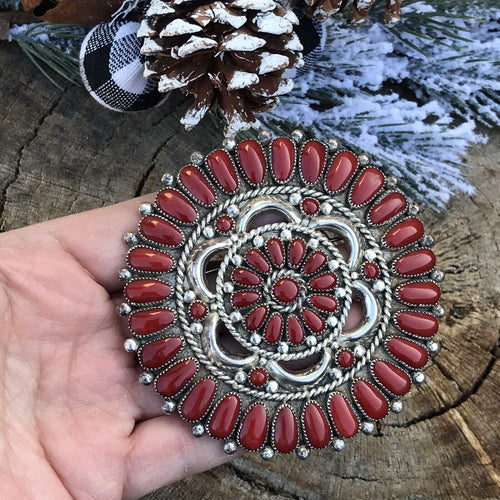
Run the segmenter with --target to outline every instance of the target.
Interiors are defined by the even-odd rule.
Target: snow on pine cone
[[[307,15],[323,20],[330,16],[339,12],[344,9],[350,0],[298,0]],[[365,23],[368,17],[370,9],[377,0],[353,0],[348,17],[348,21],[352,26],[357,27]],[[392,26],[400,20],[401,16],[401,6],[402,0],[386,0],[386,5],[384,15],[385,22],[388,26]],[[297,0],[292,0],[291,3],[293,6],[297,5]]]
[[[293,87],[293,81],[283,78],[284,70],[303,65],[302,46],[293,26],[298,23],[297,15],[271,0],[236,0],[208,3],[202,0],[152,0],[137,35],[144,38],[141,52],[148,57],[145,67],[145,77],[159,77],[159,91],[166,92],[176,89],[195,96],[194,102],[181,121],[187,129],[194,127],[213,105],[217,106],[226,121],[225,135],[231,135],[250,126],[255,122],[255,113],[268,110],[277,104],[279,96],[289,92]]]

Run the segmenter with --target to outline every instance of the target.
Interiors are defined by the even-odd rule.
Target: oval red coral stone
[[[209,423],[209,431],[212,436],[219,439],[222,439],[230,435],[234,428],[239,415],[241,403],[239,397],[233,394],[229,394],[220,402],[213,413]]]
[[[202,302],[197,301],[197,302],[192,303],[190,307],[190,315],[195,319],[201,319],[205,317],[207,313],[207,306]]]
[[[302,308],[302,317],[305,323],[313,333],[318,333],[324,330],[326,325],[324,320],[320,316],[310,309],[306,308]]]
[[[423,236],[424,230],[422,223],[417,218],[411,218],[403,221],[393,227],[387,231],[383,238],[388,247],[394,248],[398,248],[406,246],[419,240]]]
[[[437,303],[440,298],[440,289],[434,282],[411,282],[398,287],[397,292],[398,295],[401,300],[407,303],[417,305],[432,305]]]
[[[164,309],[159,308],[155,309],[149,309],[132,313],[129,319],[129,326],[135,335],[146,335],[163,329],[171,325],[175,319],[175,315],[173,311],[169,309]]]
[[[167,337],[145,345],[140,352],[140,359],[142,364],[147,368],[158,368],[169,361],[178,353],[182,346],[182,340],[177,337]]]
[[[335,311],[337,308],[337,303],[336,299],[330,296],[326,295],[312,295],[309,299],[311,305],[321,310],[331,312]]]
[[[233,193],[238,187],[238,178],[232,162],[227,152],[221,150],[217,150],[208,155],[206,162],[212,174],[223,190],[229,193]]]
[[[180,409],[181,414],[187,421],[195,421],[201,419],[208,409],[214,397],[216,389],[216,384],[214,380],[210,379],[203,379],[198,382],[190,391],[182,403]]]
[[[355,155],[348,151],[341,151],[333,159],[326,177],[326,186],[329,191],[337,191],[343,188],[352,176],[357,168],[357,159]]]
[[[325,253],[317,251],[310,255],[303,267],[303,272],[308,275],[313,274],[319,270],[326,262],[327,259]]]
[[[162,395],[167,397],[172,396],[180,391],[194,376],[197,370],[196,362],[192,359],[186,359],[181,361],[170,368],[156,379],[156,390]]]
[[[223,233],[223,234],[228,232],[233,228],[234,224],[232,218],[228,216],[222,216],[217,219],[216,223],[216,227],[219,232]]]
[[[256,404],[248,412],[244,419],[239,432],[239,443],[245,448],[251,450],[257,450],[263,445],[267,436],[268,426],[268,416],[264,404]]]
[[[302,205],[302,209],[306,215],[312,215],[318,212],[319,208],[319,202],[315,199],[311,198],[307,198],[303,200]]]
[[[197,217],[197,211],[193,204],[183,195],[179,192],[173,189],[164,189],[158,193],[156,201],[160,209],[166,214],[180,222],[185,223],[192,223],[196,221]]]
[[[401,396],[407,393],[410,389],[411,385],[411,381],[408,375],[403,371],[394,365],[385,361],[379,360],[374,362],[372,366],[373,372],[380,383],[394,395]]]
[[[146,216],[140,223],[140,230],[143,236],[148,239],[167,246],[179,246],[183,241],[183,233],[173,224],[159,217],[153,216]]]
[[[246,322],[246,328],[252,331],[257,330],[261,327],[264,322],[267,315],[267,306],[261,305],[253,310],[247,317]]]
[[[413,368],[417,369],[422,367],[428,362],[428,356],[427,352],[424,348],[417,344],[408,340],[398,337],[391,337],[386,344],[387,350],[395,357]]]
[[[290,139],[281,137],[274,140],[271,147],[271,153],[272,169],[274,177],[281,182],[288,180],[292,173],[295,161],[295,151],[293,142]]]
[[[279,411],[274,423],[274,442],[276,449],[282,453],[288,453],[294,450],[298,441],[298,431],[296,418],[292,410],[288,407],[284,406]]]
[[[310,288],[317,290],[328,290],[334,288],[337,282],[337,279],[334,273],[326,273],[313,278],[310,282]]]
[[[260,297],[260,293],[255,291],[249,290],[241,291],[235,293],[232,297],[232,303],[234,307],[239,308],[247,307],[252,304],[256,302]]]
[[[303,257],[305,253],[306,247],[305,242],[301,239],[297,238],[290,243],[289,252],[289,262],[291,266],[298,266]]]
[[[378,168],[370,167],[362,171],[359,177],[354,184],[351,191],[351,202],[356,205],[363,205],[369,201],[382,189],[385,180],[382,172]]]
[[[329,400],[329,407],[331,416],[337,432],[342,436],[348,438],[353,436],[359,431],[359,422],[354,412],[344,396],[338,393],[332,393]]]
[[[173,267],[173,260],[171,256],[165,253],[152,249],[144,247],[139,247],[132,250],[128,255],[128,261],[131,266],[138,270],[154,272],[167,272]]]
[[[259,271],[263,273],[268,273],[270,269],[269,263],[263,254],[260,250],[254,248],[248,251],[246,255],[246,259],[249,264],[253,267]]]
[[[125,286],[124,293],[127,298],[132,302],[139,303],[154,302],[163,300],[170,296],[171,292],[171,287],[166,283],[162,281],[151,279],[141,279],[139,280],[131,281]]]
[[[395,320],[398,327],[405,332],[421,337],[431,337],[437,333],[439,325],[437,319],[433,316],[429,314],[410,311],[401,311],[395,316]]]
[[[408,253],[400,257],[394,264],[394,268],[397,273],[403,275],[412,275],[425,273],[431,270],[435,266],[436,260],[435,255],[430,249],[420,249]]]
[[[386,399],[372,384],[365,380],[360,379],[353,383],[352,390],[353,394],[356,400],[368,417],[374,420],[379,420],[385,417],[390,409]]]
[[[284,251],[282,242],[276,238],[271,238],[267,243],[267,249],[273,263],[277,266],[282,266],[284,259]]]
[[[249,182],[256,185],[262,182],[264,178],[266,169],[266,160],[261,147],[257,141],[253,140],[244,140],[238,144],[237,152],[239,163],[243,171]]]
[[[250,270],[243,268],[238,268],[233,271],[232,279],[237,283],[248,286],[258,286],[261,282],[261,278],[257,274]]]
[[[265,370],[264,370],[260,368],[253,370],[250,374],[249,379],[251,383],[255,386],[259,387],[264,385],[267,381],[268,380],[268,376]]]
[[[182,168],[179,174],[179,179],[181,183],[190,194],[201,203],[206,205],[210,205],[215,202],[216,197],[214,189],[212,188],[203,174],[198,168],[190,165]]]
[[[405,197],[400,193],[394,192],[388,194],[379,202],[373,206],[369,213],[369,220],[374,224],[381,224],[391,219],[401,212],[406,208],[407,202]]]
[[[338,353],[336,357],[338,365],[342,367],[343,368],[349,368],[353,365],[354,361],[354,356],[352,352],[350,350],[344,349]]]
[[[278,312],[277,314],[273,315],[269,321],[266,327],[265,334],[265,338],[267,342],[272,343],[276,343],[281,338],[283,325],[283,321],[281,316]]]
[[[297,317],[292,315],[288,317],[287,326],[288,336],[291,343],[296,344],[300,344],[304,339],[304,333],[303,328],[300,322]]]
[[[379,274],[379,269],[377,265],[371,262],[367,262],[363,267],[363,272],[366,278],[372,280],[377,278]]]
[[[285,303],[289,303],[295,300],[299,293],[299,287],[297,283],[293,280],[289,278],[281,278],[274,284],[273,289],[273,294],[276,299],[281,302]]]
[[[325,164],[326,154],[326,150],[324,145],[318,141],[312,140],[305,143],[301,153],[301,171],[304,181],[309,184],[313,184],[317,181],[323,170]]]
[[[316,403],[312,402],[306,405],[304,413],[304,426],[308,441],[314,448],[324,448],[328,443],[331,435],[329,426],[326,418],[320,407]]]

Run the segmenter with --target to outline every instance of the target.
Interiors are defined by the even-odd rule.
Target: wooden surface
[[[269,464],[253,454],[237,459],[231,464],[184,480],[151,495],[150,499],[304,498],[309,499],[332,498],[495,498],[500,496],[500,475],[498,468],[500,393],[500,369],[498,359],[498,307],[499,197],[500,133],[490,131],[490,143],[472,148],[469,154],[470,178],[476,189],[475,195],[455,197],[450,203],[447,213],[436,214],[424,209],[423,217],[435,238],[439,265],[447,274],[442,299],[448,311],[439,334],[443,347],[435,363],[427,372],[427,381],[422,388],[413,389],[400,416],[392,415],[380,425],[374,437],[359,436],[348,441],[344,453],[329,451],[315,454],[305,463],[292,456],[280,457]],[[101,108],[81,88],[71,87],[61,92],[45,80],[13,44],[2,43],[0,47],[0,94],[2,98],[2,112],[0,116],[0,195],[1,229],[6,230],[124,200],[157,189],[161,174],[180,166],[193,150],[207,151],[221,141],[221,134],[208,121],[189,134],[179,127],[178,120],[187,106],[182,99],[171,102],[156,110],[134,115],[116,114]]]

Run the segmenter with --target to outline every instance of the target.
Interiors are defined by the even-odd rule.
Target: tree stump
[[[270,462],[263,462],[258,455],[248,454],[214,470],[188,478],[150,495],[149,499],[307,498],[427,498],[431,497],[496,498],[500,496],[498,417],[500,410],[500,368],[497,362],[499,327],[498,313],[499,287],[497,256],[500,242],[498,225],[499,197],[500,132],[490,130],[490,143],[470,148],[468,174],[477,191],[471,196],[457,196],[449,204],[447,212],[438,214],[424,207],[422,217],[435,238],[439,268],[446,272],[442,301],[447,310],[438,335],[442,350],[429,370],[423,387],[413,389],[404,402],[404,411],[379,424],[374,437],[359,435],[348,441],[344,451],[338,454],[331,449],[313,453],[305,464],[292,456],[281,456]],[[187,105],[183,97],[173,97],[160,108],[138,114],[115,114],[101,107],[80,88],[71,85],[63,91],[58,90],[37,71],[15,45],[4,43],[0,45],[0,93],[4,98],[0,126],[0,195],[1,229],[8,230],[56,217],[118,202],[159,188],[161,175],[180,166],[193,150],[208,151],[222,141],[221,131],[207,119],[192,132],[185,132],[178,123]]]

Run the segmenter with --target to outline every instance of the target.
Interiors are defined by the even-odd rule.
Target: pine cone
[[[323,20],[330,16],[339,12],[344,9],[350,0],[298,0],[305,3],[304,10],[307,15]],[[348,17],[348,21],[352,26],[357,27],[365,23],[368,17],[370,9],[377,0],[353,0]],[[384,18],[387,25],[392,26],[400,20],[401,14],[401,4],[403,0],[386,0],[386,4]]]
[[[195,101],[181,121],[187,129],[194,127],[213,105],[217,105],[227,123],[225,135],[233,135],[240,130],[247,128],[255,121],[255,113],[268,110],[278,102],[278,96],[289,92],[293,87],[293,82],[282,77],[286,69],[302,65],[302,46],[292,27],[299,22],[294,13],[283,8],[271,0],[233,0],[226,2],[217,1],[208,4],[201,0],[153,0],[138,33],[144,40],[141,52],[149,57],[146,63],[145,76],[160,77],[159,90],[164,93],[177,88],[195,96]]]

